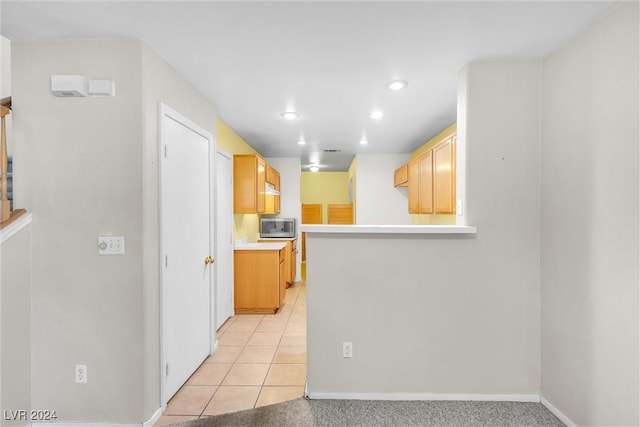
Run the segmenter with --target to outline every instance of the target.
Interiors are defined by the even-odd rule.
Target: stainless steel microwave
[[[260,219],[260,238],[292,238],[296,237],[296,218],[280,218],[266,217]]]

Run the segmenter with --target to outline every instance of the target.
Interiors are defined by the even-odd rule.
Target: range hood
[[[276,190],[274,186],[272,184],[268,183],[266,183],[265,188],[265,194],[268,195],[280,195],[280,192]]]

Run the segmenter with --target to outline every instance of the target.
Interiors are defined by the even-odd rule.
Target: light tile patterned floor
[[[283,307],[275,315],[237,315],[227,321],[218,332],[218,347],[216,352],[205,361],[170,401],[164,414],[154,426],[159,426],[282,402],[303,396],[306,377],[306,286],[302,283],[296,283],[287,290]]]

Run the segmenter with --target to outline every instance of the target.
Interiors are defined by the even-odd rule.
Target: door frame
[[[215,181],[213,181],[215,171],[214,166],[215,159],[211,158],[211,154],[216,152],[216,146],[213,135],[209,132],[162,102],[159,102],[158,115],[158,210],[159,251],[158,256],[160,270],[159,274],[160,308],[159,312],[160,334],[160,389],[161,407],[166,408],[169,398],[165,397],[166,381],[165,369],[166,363],[165,332],[166,316],[165,309],[166,305],[165,296],[165,271],[162,265],[162,260],[166,249],[163,233],[163,213],[162,206],[163,188],[162,184],[163,180],[163,147],[166,136],[162,134],[162,124],[164,117],[173,120],[198,134],[207,140],[210,156],[208,164],[210,181],[209,208],[209,251],[213,255],[215,247],[214,239],[215,227],[215,199],[214,195]],[[209,277],[209,320],[208,324],[209,330],[209,353],[213,354],[217,341],[213,339],[213,331],[211,330],[212,318],[215,323],[215,306],[213,302],[215,297],[215,274],[212,268]]]
[[[231,243],[230,241],[231,251],[230,258],[232,279],[231,288],[231,315],[235,316],[234,303],[234,291],[233,286],[234,268],[233,259],[234,261],[233,244],[233,164],[233,154],[227,152],[217,147],[215,155],[216,155],[216,166],[215,171],[216,183],[216,189],[219,187],[217,179],[220,168],[216,167],[220,155],[221,156],[229,160],[231,187],[231,205],[227,207],[231,216]],[[217,228],[219,218],[218,215],[222,207],[218,204],[217,191],[215,196],[216,208],[215,212],[216,218],[216,226]],[[217,313],[216,311],[212,317],[212,330],[217,331]],[[220,236],[216,234],[215,244],[216,248],[216,257],[218,257],[218,240]],[[217,298],[218,287],[221,284],[216,280],[215,287],[215,297]],[[215,300],[211,300],[213,305],[214,303],[217,310],[218,306],[218,302],[216,298]],[[216,279],[219,263],[215,264]],[[214,344],[214,348],[217,344],[217,338]]]

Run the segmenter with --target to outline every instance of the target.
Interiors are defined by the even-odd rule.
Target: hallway
[[[217,332],[218,350],[204,362],[169,402],[165,412],[154,426],[160,426],[287,401],[303,396],[306,377],[306,286],[304,282],[294,284],[287,291],[283,307],[275,315],[237,315],[229,319]]]

